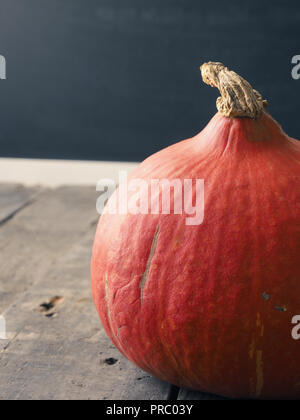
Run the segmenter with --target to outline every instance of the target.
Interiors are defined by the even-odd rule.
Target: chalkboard
[[[249,2],[235,1],[161,0],[0,0],[0,52],[7,60],[7,80],[0,80],[0,156],[20,157],[139,161],[165,146],[198,133],[214,114],[217,91],[203,84],[198,67],[207,60],[220,61],[241,74],[270,101],[269,110],[289,135],[300,139],[299,97],[300,81],[291,78],[292,57],[300,53],[300,1],[281,1],[253,0]]]

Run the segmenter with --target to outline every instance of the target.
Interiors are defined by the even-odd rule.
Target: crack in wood
[[[0,227],[5,224],[12,219],[19,213],[24,209],[33,204],[35,200],[31,199],[30,199],[19,207],[13,211],[1,220],[0,221]]]
[[[44,191],[44,189],[40,189],[34,193],[33,192],[29,198],[25,201],[5,216],[1,219],[0,217],[0,227],[4,225],[11,220],[23,210],[32,205],[36,202],[36,200]]]

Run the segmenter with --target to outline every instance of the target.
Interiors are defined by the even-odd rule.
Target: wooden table
[[[102,328],[91,298],[89,268],[92,244],[98,217],[95,206],[97,193],[94,187],[62,187],[57,189],[27,188],[18,185],[0,185],[0,314],[5,317],[7,325],[7,340],[0,340],[0,399],[18,400],[23,399],[96,399],[107,400],[200,399],[221,399],[215,396],[180,389],[158,380],[134,366],[121,355],[110,342]]]

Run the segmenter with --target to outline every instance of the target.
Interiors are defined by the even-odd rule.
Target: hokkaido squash
[[[299,201],[300,186],[299,179],[300,143],[286,135],[266,110],[267,101],[242,78],[221,64],[208,62],[200,68],[204,82],[218,88],[222,96],[217,100],[218,112],[201,132],[193,138],[175,144],[149,157],[134,170],[128,180],[139,179],[150,184],[151,180],[199,179],[204,181],[204,217],[200,224],[186,224],[186,214],[164,213],[128,212],[113,214],[106,209],[100,219],[95,238],[91,267],[93,299],[107,334],[120,352],[139,367],[163,380],[186,388],[205,391],[230,397],[271,398],[300,398],[300,342],[292,338],[292,318],[300,313]],[[128,191],[128,197],[134,199],[134,191]],[[171,197],[171,209],[175,199],[175,192]],[[109,201],[116,200],[117,190]]]

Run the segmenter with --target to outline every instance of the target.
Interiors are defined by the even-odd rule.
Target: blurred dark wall
[[[300,53],[300,1],[255,0],[250,2],[232,1],[205,2],[198,0],[0,0],[0,52],[7,60],[7,80],[0,82],[0,156],[83,159],[140,160],[165,146],[199,132],[216,111],[215,104],[218,91],[202,84],[199,69],[200,64],[207,60],[220,61],[241,74],[270,101],[269,110],[289,135],[300,138],[299,100],[300,80],[292,80],[291,73],[293,56]]]

